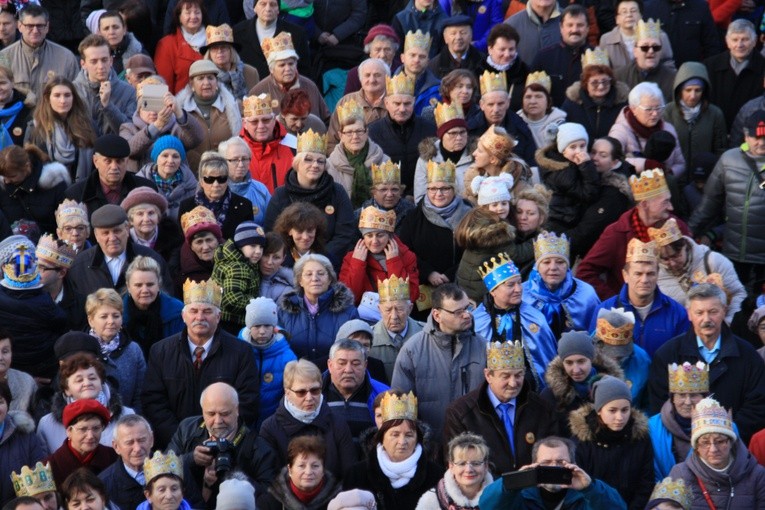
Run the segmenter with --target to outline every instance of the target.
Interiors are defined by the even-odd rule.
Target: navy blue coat
[[[681,2],[675,2],[668,0],[646,0],[643,11],[643,19],[661,20],[662,29],[669,35],[675,62],[678,67],[688,61],[700,62],[723,51],[723,47],[719,36],[719,32],[713,20],[708,2],[701,0],[688,0]]]

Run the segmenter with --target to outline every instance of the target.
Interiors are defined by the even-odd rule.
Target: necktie
[[[514,405],[511,401],[507,403],[502,403],[498,406],[501,412],[502,416],[502,420],[509,439],[509,443],[511,450],[514,455],[514,430],[512,418]]]
[[[205,351],[204,347],[199,346],[194,349],[194,362],[193,360],[195,370],[198,372],[201,368],[203,360],[202,357]]]

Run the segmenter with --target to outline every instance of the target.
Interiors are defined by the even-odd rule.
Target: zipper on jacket
[[[748,211],[750,203],[753,180],[755,178],[754,174],[751,174],[748,184],[742,217],[742,232],[740,246],[740,251],[739,255],[743,263],[744,261],[746,246],[746,240],[748,225],[747,219],[748,217]],[[745,154],[744,157],[748,157]]]

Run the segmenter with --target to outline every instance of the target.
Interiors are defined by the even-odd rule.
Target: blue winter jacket
[[[271,197],[267,187],[262,183],[254,179],[249,179],[244,182],[238,183],[229,182],[229,187],[233,193],[248,199],[252,203],[253,211],[253,221],[259,225],[263,225],[266,209]]]
[[[433,8],[422,11],[417,10],[414,6],[414,0],[410,0],[406,7],[394,17],[391,24],[398,35],[401,46],[403,49],[406,34],[410,31],[413,32],[420,30],[424,33],[430,33],[432,39],[431,44],[429,58],[432,58],[439,53],[443,43],[443,37],[441,33],[441,26],[443,22],[448,16],[438,3],[434,3]]]
[[[430,69],[425,68],[415,82],[415,95],[414,114],[419,116],[424,108],[431,105],[431,99],[441,100],[439,89],[440,85],[440,80]],[[404,69],[403,65],[395,71],[394,75],[400,74]]]
[[[183,302],[169,295],[164,292],[160,292],[159,296],[160,304],[160,316],[162,323],[162,337],[155,339],[148,339],[149,345],[180,332],[184,329],[185,325],[182,320],[181,313],[184,306]],[[128,324],[130,320],[128,301],[131,297],[126,293],[123,299],[123,324]],[[142,345],[143,339],[133,338],[132,339]]]
[[[546,508],[537,487],[532,487],[521,490],[504,491],[503,486],[503,480],[499,478],[484,489],[479,501],[480,508],[496,510],[545,510]],[[561,506],[561,510],[627,510],[627,506],[617,491],[607,484],[594,478],[589,487],[580,491],[568,489]]]
[[[504,21],[504,14],[501,0],[483,0],[467,2],[467,11],[460,13],[467,15],[473,20],[472,30],[472,43],[474,47],[485,53],[487,52],[487,41],[488,35],[492,27]],[[448,16],[453,16],[452,5],[453,0],[438,0],[441,6]]]
[[[636,406],[642,409],[647,409],[647,396],[644,391],[648,380],[648,375],[651,362],[651,358],[644,349],[636,345],[633,345],[633,353],[620,364],[625,374],[625,380],[631,382],[632,403]]]

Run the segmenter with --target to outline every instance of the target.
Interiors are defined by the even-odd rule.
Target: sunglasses
[[[224,184],[227,182],[228,178],[227,176],[205,176],[201,179],[207,184],[212,184],[216,182],[220,184]]]
[[[647,45],[643,46],[639,46],[639,48],[642,52],[647,53],[648,53],[648,51],[652,49],[654,52],[658,52],[662,50],[662,45]]]
[[[318,396],[321,392],[321,387],[313,387],[315,388],[306,389],[294,390],[290,389],[297,397],[301,398],[305,398],[309,392],[313,396]]]

